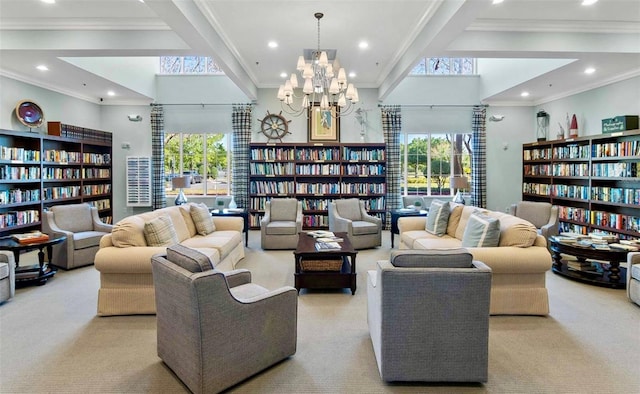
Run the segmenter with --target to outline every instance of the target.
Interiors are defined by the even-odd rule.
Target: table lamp
[[[190,176],[182,176],[180,177],[176,177],[172,178],[172,185],[173,189],[179,189],[179,192],[175,200],[175,205],[181,205],[186,203],[187,199],[183,192],[183,188],[188,188],[190,185]]]
[[[464,176],[454,176],[450,178],[450,187],[455,190],[456,190],[456,194],[452,202],[465,205],[465,201],[460,190],[461,189],[468,189],[469,185],[467,178]]]

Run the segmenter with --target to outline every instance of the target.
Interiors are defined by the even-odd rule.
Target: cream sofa
[[[217,270],[225,272],[233,270],[238,262],[245,257],[242,234],[243,228],[243,219],[239,217],[211,217],[216,230],[204,236],[198,234],[190,212],[191,204],[179,205],[127,217],[114,225],[112,233],[102,237],[99,249],[95,257],[95,267],[100,273],[100,285],[97,312],[99,316],[145,314],[156,314],[155,296],[151,266],[151,257],[156,254],[166,254],[166,246],[157,247],[147,246],[144,231],[145,224],[155,218],[165,215],[170,218],[180,244],[193,248],[208,256]]]
[[[490,314],[495,315],[547,315],[549,311],[548,294],[545,284],[545,274],[551,268],[552,260],[544,236],[538,235],[535,226],[523,219],[501,212],[482,210],[489,216],[500,220],[500,239],[498,247],[475,247],[467,248],[475,260],[481,261],[491,268],[493,275],[492,280]],[[451,209],[446,234],[440,237],[429,233],[425,230],[426,217],[403,217],[398,220],[401,244],[400,249],[445,249],[461,247],[463,234],[471,213],[480,208],[450,203]]]

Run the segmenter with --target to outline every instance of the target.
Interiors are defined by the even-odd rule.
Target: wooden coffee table
[[[27,244],[22,244],[8,236],[0,239],[0,250],[5,250],[13,252],[16,266],[15,271],[15,280],[17,286],[32,284],[44,285],[48,279],[54,276],[57,270],[51,266],[52,246],[61,243],[66,240],[66,236],[53,237],[47,240],[29,243]],[[19,265],[20,257],[20,253],[26,251],[35,250],[39,250],[38,255],[38,264],[24,267]],[[49,259],[49,265],[44,262],[44,249],[46,248]]]
[[[355,294],[356,288],[356,258],[357,252],[353,247],[346,233],[339,232],[334,234],[345,241],[340,242],[341,249],[329,251],[317,251],[315,247],[316,239],[305,233],[299,233],[298,243],[297,248],[294,253],[295,259],[295,287],[299,292],[301,288],[314,289],[335,289],[350,288],[353,296]],[[342,268],[338,271],[315,271],[303,270],[302,262],[306,260],[336,259],[336,258],[342,259]]]

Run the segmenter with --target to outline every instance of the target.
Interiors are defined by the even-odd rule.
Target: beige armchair
[[[278,198],[265,202],[265,214],[260,223],[261,233],[261,245],[262,249],[296,249],[298,240],[298,235],[302,230],[303,215],[302,210],[302,203],[294,198]]]
[[[548,240],[550,236],[558,235],[559,231],[558,211],[558,207],[549,203],[543,202],[522,201],[511,205],[510,212],[513,215],[521,218],[530,222],[538,229],[538,233],[545,237]]]
[[[492,275],[491,269],[483,263],[472,260],[472,255],[464,249],[445,250],[413,250],[391,251],[390,261],[377,261],[377,270],[367,271],[367,319],[375,356],[381,377],[384,381],[463,382],[486,382],[488,377],[488,353],[490,292]]]
[[[380,218],[368,214],[365,208],[363,201],[354,198],[352,199],[341,199],[333,201],[329,204],[329,230],[335,232],[346,232],[351,242],[355,249],[359,249],[372,248],[381,246],[382,242],[381,232],[382,230],[382,222]]]
[[[97,209],[84,202],[83,204],[63,205],[53,206],[43,213],[43,232],[52,237],[64,235],[66,239],[63,243],[53,246],[53,255],[51,260],[54,265],[66,269],[70,269],[93,264],[95,256],[99,248],[100,239],[106,234],[111,233],[113,226],[102,222],[99,217]]]
[[[12,298],[15,293],[15,263],[14,254],[9,251],[0,251],[0,303],[4,302]]]
[[[155,255],[151,260],[157,315],[157,354],[164,362],[193,393],[217,393],[296,353],[297,331],[297,291],[289,286],[270,291],[251,282],[251,273],[244,269],[222,272],[213,269],[207,255],[181,245],[168,247],[166,255]]]
[[[640,305],[640,252],[630,252],[627,256],[627,280],[626,289],[629,300],[639,305]]]

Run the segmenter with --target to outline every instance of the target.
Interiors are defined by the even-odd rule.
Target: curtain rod
[[[401,104],[396,105],[402,108],[427,108],[450,107],[465,107],[463,108],[469,107],[473,108],[474,107],[490,107],[486,104],[457,104],[459,105],[453,104],[409,104],[405,105]],[[379,107],[385,106],[387,105],[379,104]],[[394,106],[394,104],[387,104],[390,106]]]
[[[208,106],[225,106],[248,105],[253,105],[253,103],[150,103],[150,106],[161,106],[159,105],[166,106],[203,106],[201,107]]]

